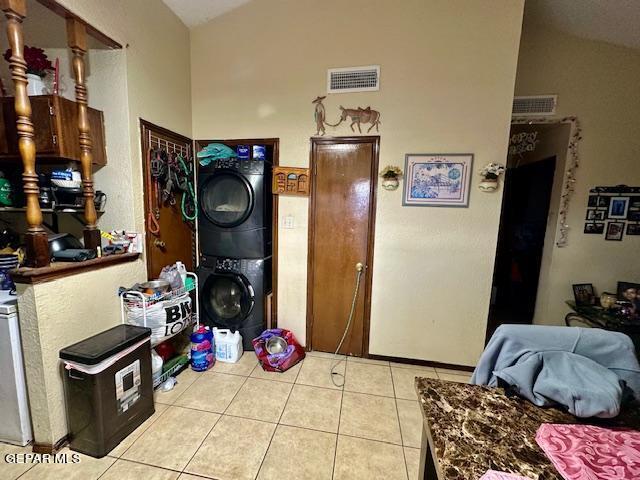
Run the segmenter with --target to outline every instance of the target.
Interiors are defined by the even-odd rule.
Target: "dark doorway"
[[[496,256],[486,340],[490,338],[499,325],[506,323],[523,324],[531,324],[534,316],[540,271],[545,239],[556,160],[556,156],[513,168],[508,168],[505,176],[503,201]]]

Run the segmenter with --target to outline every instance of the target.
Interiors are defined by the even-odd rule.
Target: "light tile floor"
[[[348,357],[336,370],[345,374],[345,387],[334,387],[328,374],[333,362],[330,354],[309,351],[305,360],[283,374],[263,372],[252,352],[247,352],[237,364],[217,363],[211,371],[200,373],[186,370],[178,376],[178,385],[169,393],[156,393],[156,413],[103,459],[96,459],[82,455],[79,464],[8,464],[4,458],[7,453],[28,453],[32,450],[0,443],[0,479],[75,480],[201,480],[205,478],[220,480],[322,479],[333,480],[386,479],[413,480],[418,477],[422,419],[414,388],[414,377],[420,376],[467,383],[471,375],[467,372]]]

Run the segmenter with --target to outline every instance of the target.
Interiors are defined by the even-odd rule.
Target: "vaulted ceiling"
[[[525,0],[525,21],[529,23],[543,25],[577,36],[634,48],[640,48],[640,0]],[[163,0],[189,28],[205,23],[253,0]]]

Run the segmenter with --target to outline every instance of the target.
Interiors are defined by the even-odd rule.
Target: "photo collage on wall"
[[[591,188],[585,219],[584,234],[604,234],[606,240],[621,241],[625,235],[632,236],[640,235],[640,187],[629,187],[625,186],[607,187],[600,187]]]

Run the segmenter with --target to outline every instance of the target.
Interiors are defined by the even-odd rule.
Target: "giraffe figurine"
[[[325,135],[325,123],[326,113],[325,108],[322,102],[327,96],[319,96],[311,103],[315,104],[314,119],[316,123],[317,129],[316,135]]]

